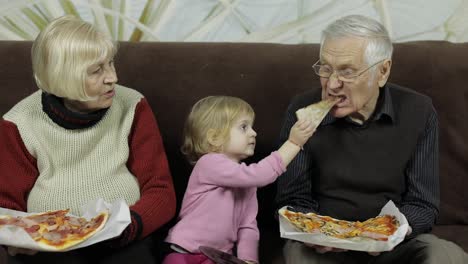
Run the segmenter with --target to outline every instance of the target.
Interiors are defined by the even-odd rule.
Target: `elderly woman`
[[[111,39],[91,25],[76,18],[65,16],[52,21],[38,36],[32,47],[32,59],[34,75],[39,90],[20,102],[4,115],[0,125],[0,207],[29,212],[40,212],[70,208],[72,214],[81,215],[80,207],[100,197],[109,202],[123,198],[130,207],[131,223],[119,237],[85,248],[64,253],[39,253],[24,249],[8,248],[13,263],[43,260],[49,262],[74,263],[152,263],[152,242],[149,235],[170,220],[175,215],[175,194],[162,141],[157,124],[147,100],[139,92],[116,84],[117,78],[113,59],[116,52],[116,46]]]

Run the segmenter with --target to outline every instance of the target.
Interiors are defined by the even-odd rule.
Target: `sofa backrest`
[[[251,104],[256,112],[255,128],[258,134],[256,153],[249,161],[257,161],[277,148],[279,132],[286,107],[293,96],[308,89],[319,89],[319,82],[311,67],[319,55],[319,46],[315,44],[292,45],[276,44],[208,43],[154,43],[146,42],[134,43],[122,42],[116,60],[119,83],[140,91],[147,97],[158,120],[176,186],[179,205],[181,200],[191,168],[179,151],[183,123],[190,108],[197,100],[208,95],[229,95],[241,97]],[[462,44],[434,41],[415,42],[395,44],[394,58],[390,81],[413,89],[431,97],[439,116],[440,130],[441,213],[438,224],[468,224],[468,153],[468,76],[468,43]],[[0,57],[2,61],[0,68],[0,111],[2,115],[17,102],[37,89],[32,76],[30,57],[31,42],[0,41]],[[269,212],[273,211],[274,184],[259,190],[260,209]]]

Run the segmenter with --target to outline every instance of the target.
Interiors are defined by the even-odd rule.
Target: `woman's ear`
[[[378,83],[379,87],[383,87],[386,83],[388,80],[390,74],[392,63],[393,62],[389,59],[387,60],[385,60],[381,66],[380,68],[379,66]]]
[[[218,134],[215,129],[209,129],[207,132],[207,139],[209,144],[217,148],[221,147],[222,145],[222,140],[220,139]]]

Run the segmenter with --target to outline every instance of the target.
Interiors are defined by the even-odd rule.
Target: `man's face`
[[[351,82],[344,82],[337,79],[336,71],[346,72],[349,71],[359,73],[367,69],[369,65],[365,61],[364,55],[367,44],[366,40],[361,38],[344,37],[346,38],[328,39],[324,41],[321,52],[320,65],[329,65],[335,72],[328,78],[320,78],[322,89],[322,99],[333,97],[338,97],[340,100],[330,112],[335,117],[339,118],[348,116],[357,121],[362,122],[368,119],[373,112],[376,104],[379,93],[379,87],[378,83],[379,77],[379,73],[378,69],[374,69],[377,65],[366,71]]]

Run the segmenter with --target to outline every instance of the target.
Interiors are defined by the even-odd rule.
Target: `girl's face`
[[[234,161],[239,162],[244,159],[253,155],[255,147],[256,141],[256,137],[257,133],[253,129],[253,117],[246,114],[242,114],[239,118],[234,121],[233,125],[230,130],[230,138],[228,142],[224,145],[222,152]]]
[[[114,66],[113,58],[106,58],[106,59],[90,66],[87,70],[87,75],[85,83],[87,95],[96,99],[88,101],[78,101],[65,99],[65,104],[69,109],[73,111],[86,113],[110,107],[112,103],[115,92],[114,88],[117,81],[118,80]]]

